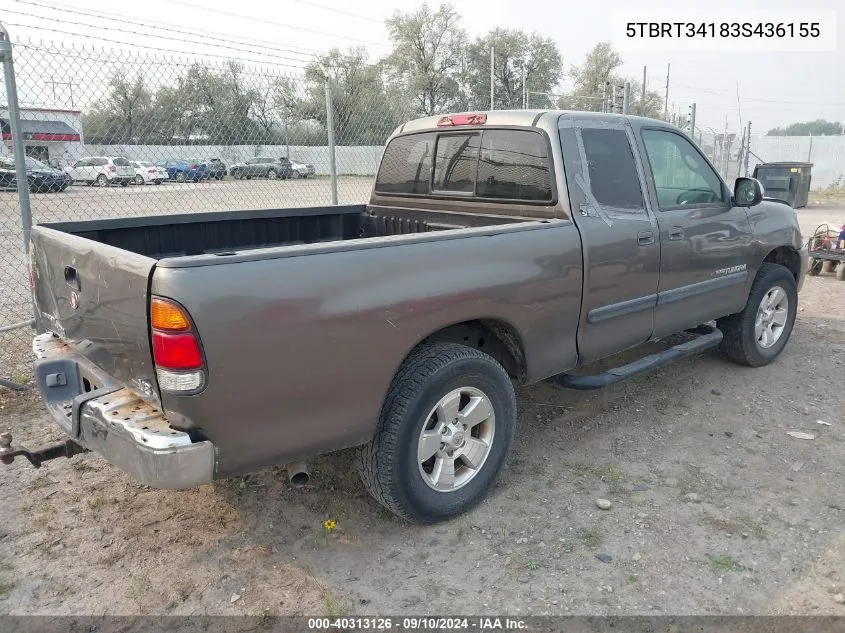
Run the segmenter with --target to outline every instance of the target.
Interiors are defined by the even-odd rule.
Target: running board
[[[701,334],[696,338],[668,349],[648,356],[597,375],[575,375],[563,373],[547,379],[552,383],[563,388],[579,390],[596,390],[660,368],[682,358],[687,357],[717,346],[723,340],[723,334],[719,329],[708,326],[703,326],[693,331]]]

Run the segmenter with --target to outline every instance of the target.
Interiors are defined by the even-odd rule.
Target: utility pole
[[[695,137],[695,132],[696,110],[696,103],[692,103],[689,108],[689,117],[690,133],[693,140]]]
[[[623,90],[623,104],[622,111],[626,116],[629,112],[630,103],[631,83],[629,82],[625,82]]]
[[[491,47],[490,54],[490,111],[494,110],[494,49],[495,48]]]
[[[664,119],[668,119],[668,104],[669,88],[670,68],[670,64],[667,64],[667,70],[665,91],[664,108]]]
[[[642,91],[641,94],[641,103],[645,104],[647,77],[647,66],[644,66],[643,71]]]
[[[525,65],[523,62],[522,67],[522,108],[527,110],[527,97],[526,80]]]
[[[615,84],[611,88],[611,102],[610,113],[616,113],[617,92],[617,88]]]
[[[607,88],[608,82],[605,82],[604,86],[603,87],[601,107],[601,112],[606,112],[607,100]]]
[[[748,174],[748,169],[750,150],[751,128],[751,123],[749,120],[747,124],[746,139],[747,139],[744,158],[744,165],[743,172],[746,177]]]

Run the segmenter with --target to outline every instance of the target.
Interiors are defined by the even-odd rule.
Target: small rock
[[[600,498],[596,499],[595,503],[598,508],[603,510],[607,510],[611,509],[612,505],[611,501],[604,499]]]
[[[725,436],[729,438],[733,437],[733,432],[726,431],[725,434]]]
[[[717,395],[717,396],[722,394],[721,390],[719,390],[718,388],[714,388],[710,390],[713,395]]]
[[[397,550],[391,552],[386,556],[389,558],[396,558],[401,553]]]
[[[845,604],[845,594],[841,593],[839,593],[833,596],[834,603],[835,602],[839,604]]]
[[[641,554],[638,552],[632,556],[632,560],[635,562],[637,562],[641,560]]]
[[[742,531],[741,536],[743,539],[747,539],[749,536],[749,534],[745,532],[743,532]]]
[[[604,563],[611,563],[612,561],[612,556],[608,554],[604,553],[597,553],[596,555],[595,553],[595,558]]]
[[[678,483],[678,479],[673,477],[669,477],[664,480],[664,485],[668,487],[677,487],[679,482]]]
[[[517,581],[521,583],[528,583],[530,579],[530,577],[527,573],[523,573],[518,576]]]
[[[368,603],[371,602],[367,599],[363,599],[363,598],[359,600],[359,604],[364,605],[370,604]]]
[[[685,500],[689,502],[696,503],[700,502],[699,501],[699,496],[695,493],[687,493],[684,497]]]
[[[454,589],[447,589],[447,594],[451,596],[455,596],[457,595],[457,591]]]
[[[234,603],[241,599],[241,595],[237,594],[233,594],[230,599],[230,603]]]
[[[800,471],[804,465],[804,462],[800,461],[795,463],[792,466],[792,470],[796,472]]]
[[[637,514],[637,517],[642,520],[646,519],[649,515],[646,513],[641,512]]]

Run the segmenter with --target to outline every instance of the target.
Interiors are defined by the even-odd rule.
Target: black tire
[[[278,175],[277,171],[273,169],[269,169],[266,173],[266,178],[269,179],[277,179]]]
[[[240,171],[236,170],[231,171],[231,175],[234,180],[238,180],[242,178]]]
[[[137,185],[143,185],[145,184],[144,179],[142,175],[139,174],[135,176],[134,183]]]
[[[735,363],[751,367],[760,367],[768,364],[777,358],[789,340],[797,312],[797,288],[795,279],[790,271],[781,265],[767,263],[763,263],[752,285],[745,308],[739,313],[717,320],[717,326],[722,330],[724,337],[720,345],[720,350],[727,358]],[[781,335],[770,348],[761,347],[755,336],[755,323],[758,310],[765,296],[776,286],[784,289],[788,301],[787,316]]]
[[[99,187],[106,187],[110,184],[106,175],[104,174],[100,174],[97,178],[95,182]]]
[[[184,172],[177,172],[175,176],[175,178],[176,182],[181,183],[185,183],[186,179],[186,176]]]
[[[128,180],[124,180],[120,182],[120,185],[123,187],[127,187],[130,183]]]
[[[837,262],[830,260],[823,260],[822,273],[834,273],[837,267]]]
[[[836,279],[839,281],[845,281],[845,263],[840,262],[836,270]]]
[[[821,273],[823,266],[823,260],[810,259],[810,265],[807,272],[808,276],[817,276]]]
[[[359,450],[361,477],[366,488],[375,499],[398,516],[415,523],[430,524],[464,513],[483,500],[500,471],[511,445],[515,429],[516,401],[512,383],[502,366],[490,356],[475,349],[451,343],[437,343],[422,345],[405,360],[393,380],[381,410],[376,434],[371,441]],[[486,459],[475,474],[463,487],[447,492],[437,491],[424,481],[417,459],[418,442],[429,412],[449,391],[465,387],[478,389],[488,398],[495,417],[495,430]]]
[[[154,185],[160,185],[162,184],[162,180],[158,179],[157,179],[153,181]]]

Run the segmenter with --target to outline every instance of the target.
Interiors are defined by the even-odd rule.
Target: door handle
[[[642,245],[654,244],[654,235],[652,231],[642,231],[637,234],[638,244]]]
[[[677,226],[670,228],[669,233],[669,240],[682,240],[684,236],[684,232],[682,228]]]

